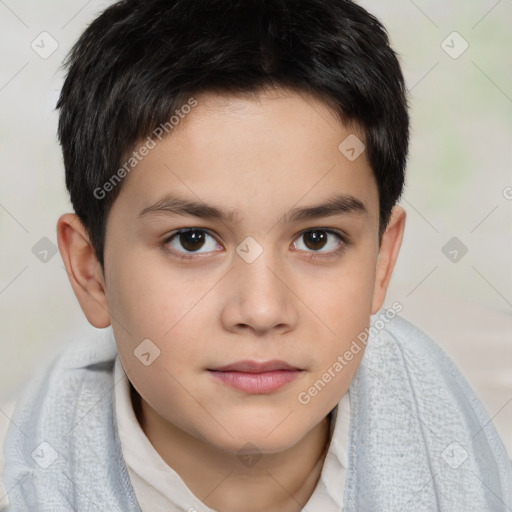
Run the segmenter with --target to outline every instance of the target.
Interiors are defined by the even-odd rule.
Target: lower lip
[[[213,377],[219,380],[223,383],[238,390],[253,394],[265,394],[274,392],[296,378],[302,372],[299,370],[278,370],[261,373],[252,373],[232,371],[210,371]]]

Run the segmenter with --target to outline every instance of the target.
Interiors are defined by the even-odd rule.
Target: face
[[[349,158],[337,147],[351,134],[363,138],[359,131],[343,126],[323,102],[283,89],[260,93],[259,97],[228,97],[211,94],[197,95],[197,105],[128,175],[108,217],[105,250],[105,281],[108,310],[123,366],[148,411],[185,432],[216,447],[234,453],[249,441],[268,454],[292,447],[328,414],[347,390],[363,354],[363,349],[337,371],[332,368],[368,324],[375,306],[374,293],[379,250],[378,235],[378,190],[364,151],[357,159]],[[241,361],[265,362],[279,360],[290,367],[270,372],[212,371]],[[314,396],[308,392],[331,368],[331,378]],[[314,208],[329,203],[337,208]]]

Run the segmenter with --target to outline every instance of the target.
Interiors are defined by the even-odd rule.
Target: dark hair
[[[75,211],[88,232],[96,255],[102,266],[107,215],[123,183],[98,196],[98,192],[114,175],[135,145],[164,123],[193,95],[208,91],[230,94],[255,93],[269,86],[280,86],[313,95],[327,104],[344,124],[354,123],[361,129],[367,154],[378,187],[380,216],[379,231],[381,235],[389,221],[391,210],[402,194],[409,139],[409,122],[405,84],[396,55],[390,47],[386,30],[376,18],[350,0],[124,0],[110,6],[85,30],[65,61],[68,71],[57,105],[60,110],[58,133],[63,152],[67,187]]]

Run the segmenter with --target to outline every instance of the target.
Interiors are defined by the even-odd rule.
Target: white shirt
[[[152,445],[140,426],[133,410],[130,394],[130,385],[118,355],[114,364],[115,401],[118,429],[122,452],[134,491],[142,512],[217,512],[203,504],[192,492],[174,469],[167,465]],[[333,413],[333,420],[331,424],[331,439],[319,479],[314,491],[304,508],[309,512],[341,512],[343,505],[343,498],[347,460],[350,406],[349,394],[346,393]],[[0,405],[0,488],[0,511],[5,510],[9,503],[6,489],[3,484],[2,477],[5,465],[5,458],[3,449],[6,434],[14,408],[14,402]]]

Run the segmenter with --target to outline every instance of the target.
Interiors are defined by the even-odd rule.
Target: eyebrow
[[[232,210],[226,211],[216,206],[207,204],[202,202],[193,201],[171,195],[167,195],[155,203],[143,209],[139,214],[139,218],[152,214],[157,215],[169,215],[192,216],[200,218],[218,220],[225,222],[233,222],[235,217],[240,213],[236,210]],[[332,197],[325,202],[320,204],[311,206],[294,208],[285,214],[285,222],[293,222],[343,214],[355,214],[362,215],[368,213],[364,204],[358,199],[351,195],[343,194],[339,194]]]

